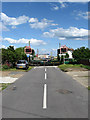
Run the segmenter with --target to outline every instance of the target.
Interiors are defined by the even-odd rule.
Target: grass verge
[[[75,68],[84,68],[88,70],[90,70],[90,66],[79,64],[74,64],[76,65],[70,64],[63,64],[58,66],[62,71],[67,72],[68,70],[66,69],[70,68],[72,69]]]
[[[8,87],[9,84],[10,86],[10,83],[0,83],[0,87],[1,89],[0,90],[3,90]]]
[[[33,68],[33,66],[29,66],[29,68],[27,70],[23,69],[18,69],[14,68],[4,69],[2,67],[2,71],[16,71],[27,72]]]
[[[15,71],[19,72],[17,71],[27,72],[33,68],[33,66],[29,66],[28,70],[20,69],[12,68],[8,69],[4,69],[1,71]],[[10,83],[0,83],[0,91],[1,91],[8,87],[8,85],[12,84]]]
[[[90,86],[88,86],[88,90],[90,90]]]

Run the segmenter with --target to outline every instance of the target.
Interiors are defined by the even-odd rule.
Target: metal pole
[[[29,42],[29,47],[30,45],[30,40]]]
[[[59,47],[60,49],[61,45],[59,42]]]

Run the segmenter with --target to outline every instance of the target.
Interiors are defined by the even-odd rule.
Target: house
[[[73,57],[72,54],[74,50],[75,49],[69,48],[65,45],[64,45],[62,46],[57,50],[57,54],[61,57],[62,55],[65,56],[66,54],[67,52],[68,54],[70,59],[74,58]]]
[[[39,54],[38,57],[39,59],[43,59],[50,58],[50,55],[48,54]]]

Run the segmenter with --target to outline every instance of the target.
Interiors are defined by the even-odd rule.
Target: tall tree
[[[74,49],[73,56],[76,60],[86,59],[90,59],[90,49],[88,48],[82,47],[81,48],[77,48],[75,51]]]

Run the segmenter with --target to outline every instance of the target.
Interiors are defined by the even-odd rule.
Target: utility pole
[[[59,42],[59,47],[60,49],[61,45]]]
[[[37,48],[37,56],[39,54],[39,50]]]
[[[30,40],[29,42],[29,48],[30,46]]]
[[[37,58],[38,60],[39,51],[37,48]]]
[[[31,57],[29,53],[28,62],[31,60]],[[30,46],[30,40],[29,42],[29,48]]]
[[[51,51],[51,58],[52,56],[52,49]]]

